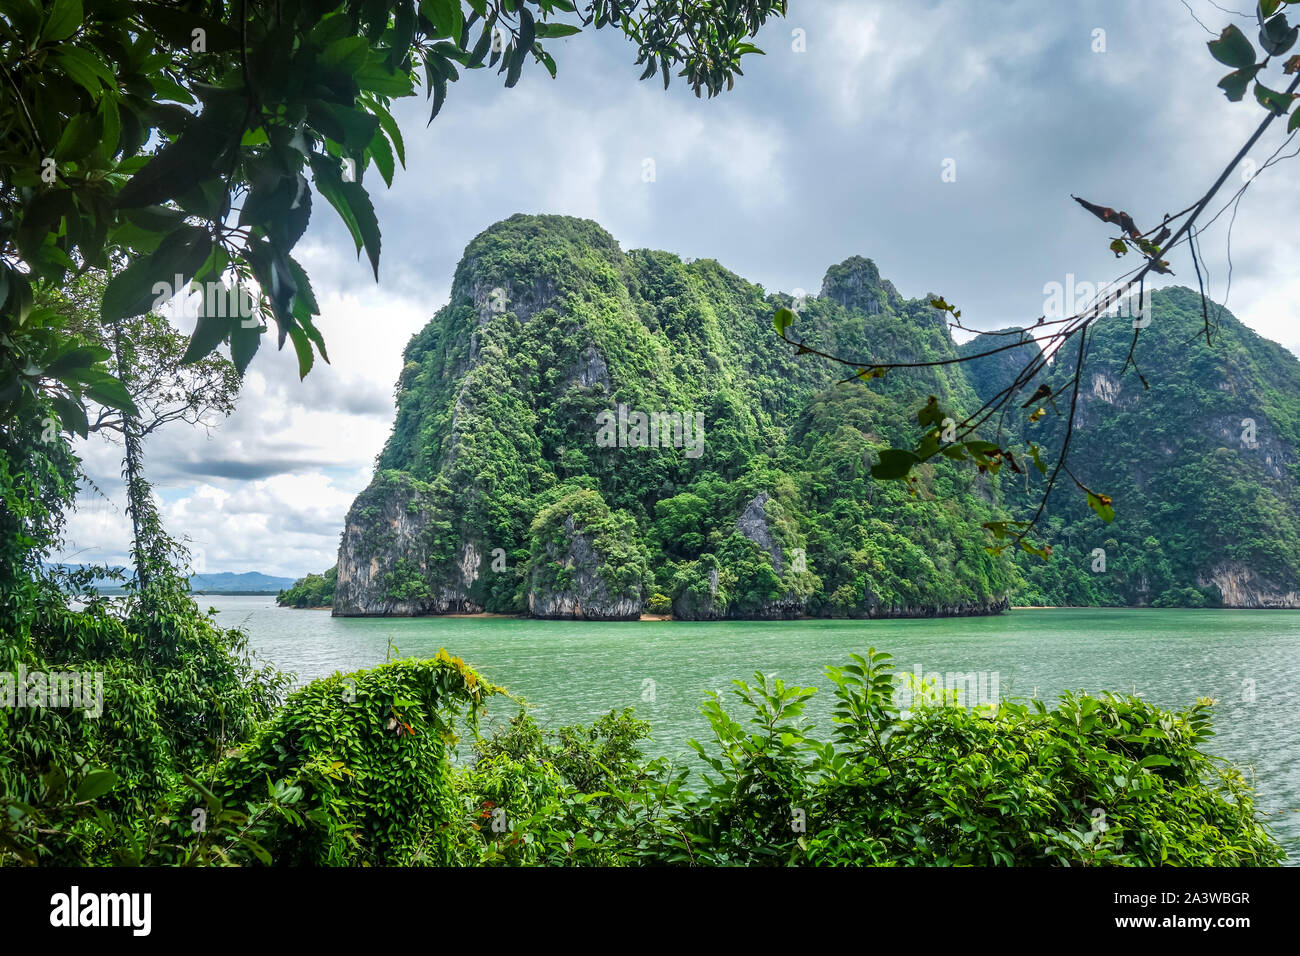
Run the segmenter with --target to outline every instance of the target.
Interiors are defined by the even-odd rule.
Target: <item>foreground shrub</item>
[[[842,668],[827,668],[835,697],[831,740],[810,737],[801,714],[815,691],[755,675],[754,684],[734,682],[744,715],[734,719],[713,694],[703,707],[714,734],[709,746],[691,741],[704,765],[701,787],[687,788],[688,771],[661,760],[642,764],[628,714],[605,717],[565,764],[561,757],[576,739],[571,727],[557,739],[512,725],[514,779],[510,791],[491,790],[497,800],[532,791],[508,837],[530,849],[498,861],[574,864],[1042,866],[1047,865],[1276,866],[1284,855],[1256,814],[1251,791],[1236,769],[1199,751],[1210,735],[1210,701],[1175,714],[1132,696],[1065,694],[1051,711],[1038,700],[969,711],[939,697],[921,701],[910,714],[898,709],[888,655],[871,651]],[[505,745],[483,747],[480,762],[461,775],[467,808],[484,799]]]
[[[461,816],[453,787],[448,751],[455,742],[454,722],[464,715],[473,726],[487,697],[498,690],[444,650],[435,659],[398,661],[348,676],[336,675],[296,691],[252,741],[218,767],[210,789],[222,806],[261,816],[258,859],[268,857],[278,864],[381,865],[448,864],[456,861],[452,828]],[[279,805],[274,813],[266,805],[269,796]]]

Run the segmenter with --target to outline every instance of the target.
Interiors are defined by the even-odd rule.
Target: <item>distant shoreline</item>
[[[1300,608],[1248,608],[1244,607],[1156,608],[1146,605],[1014,605],[1007,608],[1008,611],[1050,610],[1143,610],[1217,611],[1230,610],[1271,611],[1300,611]],[[405,615],[401,617],[510,619],[527,620],[549,620],[540,618],[533,618],[526,614],[509,614],[494,612],[415,615]],[[932,620],[941,617],[960,617],[952,615],[929,618],[888,617],[880,618],[822,617],[805,615],[800,617],[777,620],[813,621]],[[642,614],[637,621],[591,621],[575,618],[559,619],[586,623],[615,623],[670,622],[677,621],[672,615]],[[286,605],[276,605],[289,610],[332,610],[331,606],[297,607]],[[255,592],[202,592],[209,594],[223,596],[251,595]],[[733,622],[748,621],[761,623],[772,619],[752,618],[728,619]],[[384,615],[356,615],[360,617],[384,618]],[[982,617],[995,617],[999,615],[976,615]],[[680,623],[713,623],[683,621]]]
[[[280,592],[275,590],[259,591],[237,591],[215,590],[198,590],[189,592],[194,596],[277,596]]]

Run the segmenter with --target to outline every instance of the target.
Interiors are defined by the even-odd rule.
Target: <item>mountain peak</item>
[[[835,301],[845,308],[870,314],[877,314],[890,303],[898,301],[900,297],[892,283],[881,279],[879,271],[873,260],[860,256],[852,256],[839,264],[830,267],[824,277],[820,297]]]

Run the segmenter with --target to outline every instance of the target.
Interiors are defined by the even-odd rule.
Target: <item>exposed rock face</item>
[[[612,593],[609,585],[599,570],[605,558],[598,553],[590,536],[579,531],[571,515],[564,522],[566,545],[558,547],[549,542],[546,547],[546,559],[561,566],[568,584],[562,588],[547,588],[536,569],[531,577],[528,598],[529,611],[535,617],[547,619],[570,619],[608,621],[639,620],[643,604],[639,590]]]
[[[769,492],[763,491],[753,497],[745,506],[736,521],[736,529],[765,552],[771,561],[773,570],[778,576],[782,574],[786,564],[781,543],[773,533],[767,517],[767,506],[772,499]],[[719,573],[716,567],[709,572],[707,593],[701,589],[685,591],[674,600],[673,615],[675,619],[696,621],[715,620],[738,616],[718,603]],[[747,619],[774,620],[798,618],[807,611],[807,599],[789,590],[776,599],[761,602],[758,606],[747,610],[743,617]]]
[[[891,297],[897,298],[898,294],[889,281],[882,282],[878,268],[872,259],[855,256],[827,271],[819,297],[831,299],[843,306],[870,315],[878,315]]]
[[[778,576],[783,573],[784,557],[780,543],[773,534],[767,519],[766,508],[771,496],[766,490],[753,497],[737,520],[737,529],[767,553]],[[802,615],[806,609],[807,600],[791,591],[776,599],[763,602],[756,610],[754,616],[760,619],[789,619]]]
[[[431,614],[476,613],[484,609],[469,593],[478,577],[483,555],[475,541],[464,541],[456,556],[451,574],[432,582],[427,577],[428,561],[425,545],[428,518],[434,511],[430,498],[410,483],[379,478],[356,500],[347,518],[339,553],[339,570],[332,612],[333,616],[415,616]]]
[[[869,604],[867,618],[922,618],[996,615],[1008,610],[1010,606],[1009,598],[1004,597],[999,600],[977,603],[948,604],[894,607],[882,606],[873,598]]]
[[[725,615],[723,609],[718,606],[719,571],[715,566],[708,575],[708,591],[685,590],[673,600],[672,611],[673,617],[678,620],[701,621],[721,620]]]
[[[1238,563],[1226,562],[1215,566],[1202,576],[1198,582],[1201,586],[1213,585],[1219,589],[1225,606],[1235,608],[1270,609],[1300,609],[1300,591],[1281,589],[1263,580],[1255,571]]]
[[[1109,404],[1115,404],[1121,390],[1121,384],[1119,380],[1105,372],[1093,373],[1091,395]]]
[[[599,384],[607,393],[610,389],[610,381],[607,364],[604,357],[594,345],[588,345],[565,379],[567,383],[589,390]]]
[[[1272,424],[1261,413],[1249,413],[1216,416],[1208,420],[1206,428],[1224,447],[1236,449],[1269,477],[1291,485],[1290,468],[1296,461],[1295,449],[1280,438]]]
[[[774,540],[767,522],[765,507],[771,496],[765,491],[755,496],[747,505],[737,521],[737,528],[746,537],[757,544],[769,555],[775,571],[779,576],[782,572],[783,558],[781,545]]]

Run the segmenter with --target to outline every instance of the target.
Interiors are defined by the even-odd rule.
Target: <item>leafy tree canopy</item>
[[[390,106],[424,86],[434,119],[462,70],[494,68],[512,88],[530,61],[556,75],[550,42],[589,29],[616,28],[635,44],[642,77],[680,75],[698,95],[714,96],[733,83],[744,55],[760,51],[748,40],[771,15],[783,15],[786,0],[591,0],[578,6],[568,0],[259,0],[126,3],[119,0],[0,1],[0,416],[7,420],[39,391],[59,395],[67,428],[82,421],[69,407],[87,399],[131,411],[131,399],[102,365],[103,356],[70,340],[55,309],[35,304],[36,286],[64,283],[69,273],[95,268],[112,272],[100,309],[106,323],[141,314],[196,282],[206,300],[185,359],[196,362],[227,341],[237,369],[245,369],[273,324],[280,347],[291,340],[304,376],[318,356],[328,359],[310,280],[291,254],[321,199],[334,208],[378,276],[382,235],[364,179],[372,169],[389,185],[406,149]]]

